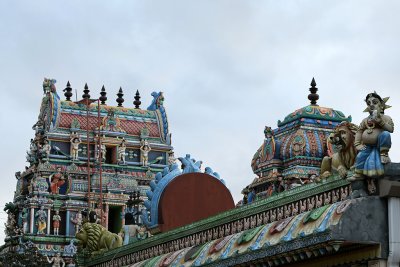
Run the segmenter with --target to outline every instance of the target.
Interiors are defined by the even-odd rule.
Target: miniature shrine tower
[[[316,92],[318,91],[314,77],[311,83],[310,93],[308,97],[310,104],[293,112],[285,117],[283,121],[278,121],[278,128],[274,129],[270,127],[266,126],[264,130],[265,138],[263,143],[254,155],[250,165],[257,176],[250,185],[245,188],[242,193],[246,194],[250,194],[250,202],[253,194],[256,194],[261,197],[267,197],[292,187],[299,186],[304,183],[313,182],[320,174],[320,168],[323,157],[332,154],[332,148],[327,141],[329,136],[334,130],[337,125],[344,121],[351,122],[351,116],[347,117],[340,111],[330,108],[322,107],[317,104],[319,96]]]

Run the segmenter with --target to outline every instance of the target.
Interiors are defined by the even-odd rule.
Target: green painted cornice
[[[24,236],[24,240],[29,240],[33,242],[43,243],[47,243],[64,244],[67,242],[69,242],[74,239],[75,239],[75,237],[59,236],[51,236],[45,235],[47,236],[39,235],[33,235],[25,234]]]

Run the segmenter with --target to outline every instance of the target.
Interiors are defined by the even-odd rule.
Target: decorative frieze
[[[255,214],[246,214],[242,217],[229,222],[223,223],[198,232],[194,232],[188,235],[173,239],[163,243],[157,242],[151,242],[153,238],[158,238],[156,236],[147,240],[135,249],[129,249],[130,253],[127,248],[125,256],[121,250],[121,257],[113,260],[117,262],[127,255],[128,264],[136,263],[162,254],[169,253],[204,243],[224,237],[262,225],[282,220],[286,218],[300,214],[327,205],[335,203],[348,198],[351,192],[351,187],[349,183],[345,183],[345,181],[341,181],[342,185],[338,186],[317,194],[310,194],[301,198],[295,199],[282,205],[270,206],[267,201],[263,200],[265,209]],[[95,264],[96,259],[91,266],[102,266]],[[150,243],[155,245],[146,246],[146,242]],[[225,212],[223,216],[228,217]],[[256,205],[257,202],[252,205]],[[138,248],[143,247],[143,249]]]

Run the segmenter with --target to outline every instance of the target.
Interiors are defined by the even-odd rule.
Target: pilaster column
[[[50,235],[50,227],[51,219],[50,214],[51,216],[51,212],[50,207],[47,211],[47,234]]]
[[[66,213],[66,221],[65,219],[66,223],[65,221],[66,225],[66,236],[70,236],[70,210],[67,210]]]
[[[106,212],[106,220],[105,225],[106,223],[105,228],[108,229],[108,225],[109,215],[109,205],[107,202],[105,208],[106,206],[105,214]]]
[[[35,234],[33,233],[34,229],[34,217],[35,219],[34,214],[35,216],[34,212],[34,208],[32,207],[31,206],[30,217],[30,230],[29,230],[31,234]]]
[[[389,254],[387,267],[398,267],[400,260],[400,226],[399,228],[400,222],[400,197],[388,197],[388,210],[389,232]]]

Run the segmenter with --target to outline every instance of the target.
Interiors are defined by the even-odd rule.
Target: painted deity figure
[[[106,212],[99,207],[96,207],[94,210],[96,214],[97,220],[96,218],[96,223],[101,225],[105,227],[107,223],[107,216]]]
[[[275,142],[272,129],[271,128],[271,127],[266,126],[264,130],[265,137],[264,142],[264,143],[260,152],[261,162],[263,162],[267,160],[271,160],[274,156],[275,152]]]
[[[264,132],[265,138],[263,143],[259,149],[255,153],[251,162],[251,166],[253,170],[254,171],[255,171],[260,163],[274,159],[278,155],[274,155],[279,152],[280,144],[280,143],[275,140],[273,131],[271,127],[267,126],[265,126]]]
[[[168,165],[172,165],[176,162],[176,158],[174,156],[174,152],[171,151],[168,155]]]
[[[108,120],[107,127],[108,125],[108,130],[113,131],[114,131],[114,127],[115,127],[117,123],[114,110],[112,109],[110,109],[107,116]]]
[[[42,145],[41,152],[42,158],[44,158],[47,162],[49,159],[49,157],[51,149],[51,145],[50,145],[48,140],[46,138],[44,141],[43,147]]]
[[[268,188],[267,191],[267,195],[268,197],[272,196],[275,192],[276,191],[275,188],[275,184],[273,183],[271,183]]]
[[[75,215],[75,217],[71,218],[71,222],[74,224],[75,232],[76,233],[78,233],[80,230],[82,226],[83,222],[83,217],[81,211],[78,211]]]
[[[255,189],[253,188],[251,189],[250,189],[248,194],[247,197],[247,202],[250,203],[254,202],[256,200],[256,196]]]
[[[382,98],[375,92],[367,95],[365,100],[368,108],[364,111],[368,111],[370,115],[362,121],[356,134],[354,143],[358,152],[355,162],[355,175],[348,180],[357,180],[361,179],[365,176],[372,178],[380,176],[384,174],[384,168],[383,164],[389,163],[390,159],[388,155],[389,150],[391,147],[391,140],[390,133],[393,133],[394,129],[392,118],[384,114],[385,109],[390,108],[385,104],[389,98]]]
[[[33,154],[35,154],[37,150],[37,146],[33,138],[32,140],[31,138],[30,143],[30,152]]]
[[[138,240],[143,240],[149,237],[151,237],[151,235],[149,231],[148,230],[145,225],[141,225],[138,230],[137,235],[138,236],[136,236]]]
[[[50,104],[51,92],[54,93],[56,92],[56,88],[55,86],[56,80],[52,79],[44,78],[43,86],[43,90],[44,96],[43,96],[39,115],[37,123],[32,127],[33,129],[38,128],[45,126],[45,123],[48,119],[50,107]]]
[[[11,207],[12,209],[13,207],[13,203],[12,205],[8,204],[6,204],[6,206],[5,210],[7,210],[7,215],[8,213],[7,219],[7,223],[4,224],[5,228],[5,232],[7,236],[11,236],[16,233],[18,232],[17,229],[17,224],[15,216],[14,211],[11,211]],[[7,208],[8,205],[10,208]]]
[[[27,208],[23,208],[20,216],[21,216],[22,225],[22,229],[24,234],[28,232],[28,210]]]
[[[126,143],[125,138],[124,140],[123,138],[121,143],[118,147],[118,159],[120,163],[125,164],[126,148]]]
[[[309,180],[311,183],[316,182],[320,182],[320,178],[315,174],[310,174],[309,176]]]
[[[148,160],[149,152],[151,151],[151,147],[149,145],[148,141],[144,139],[141,143],[143,145],[140,147],[141,153],[141,160],[142,166],[147,166],[148,164]]]
[[[102,161],[105,161],[106,159],[106,146],[103,144],[101,144],[101,151]]]
[[[72,135],[72,138],[70,139],[71,145],[71,158],[73,161],[78,160],[79,146],[81,142],[79,135]]]
[[[36,219],[37,233],[38,235],[43,234],[45,234],[44,230],[46,229],[47,225],[47,214],[45,210],[44,211],[44,206],[41,206],[39,210],[37,211],[35,215]]]
[[[30,150],[28,151],[26,156],[27,162],[30,162],[32,164],[36,162],[37,158],[38,147],[34,139],[31,139],[30,144]]]
[[[59,235],[59,229],[61,220],[61,216],[59,214],[59,210],[56,210],[54,215],[53,216],[53,229],[54,235]]]
[[[28,191],[31,196],[36,189],[36,191],[38,190],[37,181],[38,177],[39,177],[41,176],[37,176],[37,178],[33,178],[30,182],[28,186]]]
[[[48,258],[50,257],[46,256],[48,263],[52,264],[53,262],[52,267],[63,267],[65,266],[65,262],[61,256],[61,255],[62,254],[58,253],[50,259]]]
[[[60,187],[64,185],[65,184],[65,180],[64,175],[61,171],[61,167],[57,167],[57,172],[49,176],[51,182],[50,187],[51,193],[54,194],[59,194],[60,190]]]

